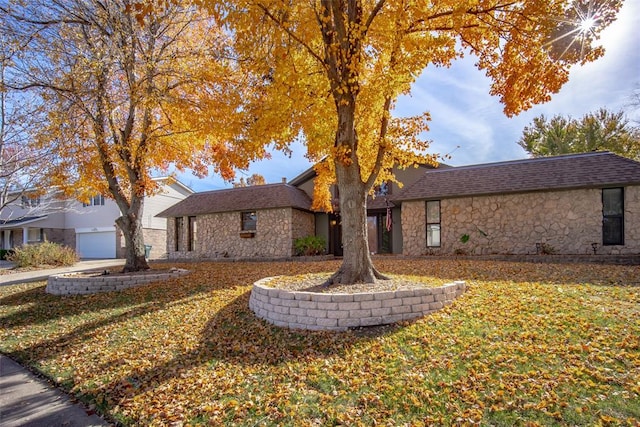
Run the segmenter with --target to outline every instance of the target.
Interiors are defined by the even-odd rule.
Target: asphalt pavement
[[[72,397],[57,388],[45,379],[36,375],[7,356],[0,354],[0,426],[5,427],[74,427],[107,426],[111,425]],[[110,260],[83,260],[72,267],[68,267],[15,273],[0,275],[0,286],[44,280],[50,275],[69,272],[101,269],[124,264],[124,260],[112,259]],[[11,268],[12,264],[0,260],[0,268]]]

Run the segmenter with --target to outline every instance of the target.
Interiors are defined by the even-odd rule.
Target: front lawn
[[[378,258],[375,265],[385,273],[432,276],[436,280],[467,280],[468,291],[446,309],[414,322],[391,327],[336,333],[281,330],[255,318],[247,307],[252,282],[266,276],[336,270],[338,262],[295,263],[198,263],[177,265],[194,271],[188,276],[119,293],[58,298],[44,293],[44,283],[0,287],[0,351],[34,368],[123,425],[280,425],[303,426],[348,425],[637,425],[640,421],[640,275],[637,266],[561,265],[447,260]]]

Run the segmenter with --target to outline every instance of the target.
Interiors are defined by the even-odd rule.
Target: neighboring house
[[[30,197],[27,192],[22,200],[8,206],[0,212],[0,240],[2,249],[8,249],[25,244],[47,241],[63,244],[75,249],[81,258],[124,258],[124,239],[114,222],[121,214],[115,202],[100,195],[93,196],[87,204],[69,199],[61,199],[53,193]],[[151,246],[150,258],[159,258],[165,256],[166,240],[166,221],[155,216],[194,192],[180,182],[173,180],[169,181],[165,178],[155,178],[162,183],[160,192],[156,195],[146,198],[142,219],[145,243]]]
[[[582,154],[529,159],[428,171],[422,178],[406,188],[394,201],[402,205],[403,254],[408,255],[469,253],[474,254],[530,254],[554,252],[565,254],[640,254],[640,163],[608,152],[594,152]]]
[[[184,200],[157,215],[167,218],[167,252],[170,259],[193,258],[214,258],[218,257],[247,258],[261,257],[284,258],[294,256],[293,246],[295,239],[315,234],[314,214],[311,210],[311,199],[302,189],[282,183],[233,188],[192,194]]]

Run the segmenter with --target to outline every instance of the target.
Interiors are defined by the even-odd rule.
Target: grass
[[[265,276],[325,272],[337,269],[337,262],[296,263],[206,263],[181,265],[193,271],[191,275],[118,293],[58,298],[44,293],[45,282],[0,287],[0,351],[37,370],[121,425],[237,425],[242,426],[299,425],[638,425],[640,418],[640,296],[637,266],[564,265],[444,260],[404,260],[380,258],[375,264],[386,273],[432,277],[434,281],[467,280],[469,291],[444,310],[411,323],[343,333],[290,331],[277,328],[255,318],[247,307],[251,283]]]

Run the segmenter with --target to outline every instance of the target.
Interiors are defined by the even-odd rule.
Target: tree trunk
[[[126,261],[122,272],[132,272],[146,270],[150,269],[145,257],[145,248],[144,244],[142,223],[139,215],[132,213],[127,214],[116,219],[116,223],[122,232],[125,240],[125,255]]]
[[[340,201],[340,213],[342,226],[343,263],[339,269],[331,278],[331,283],[338,284],[369,283],[375,282],[376,274],[370,255],[367,232],[366,203],[366,194],[357,169],[351,166],[336,165],[336,172]]]
[[[328,280],[327,284],[373,283],[378,279],[388,279],[375,269],[371,257],[368,242],[367,219],[367,199],[368,189],[361,177],[358,159],[356,153],[358,142],[357,134],[355,128],[355,101],[347,105],[338,107],[339,121],[336,136],[336,146],[345,150],[341,156],[337,156],[334,160],[339,195],[342,226],[343,263],[337,272]]]

